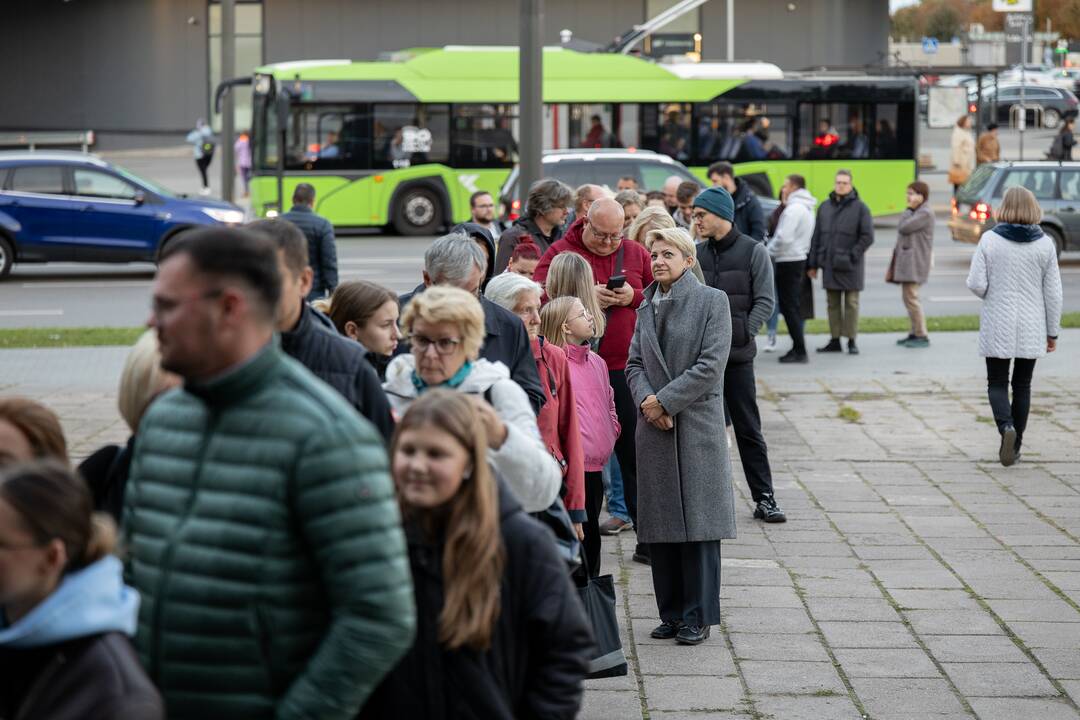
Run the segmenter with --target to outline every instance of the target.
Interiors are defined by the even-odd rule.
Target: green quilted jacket
[[[206,384],[189,384],[162,397],[151,406],[140,425],[125,500],[124,532],[128,550],[127,575],[142,597],[136,641],[141,660],[164,697],[169,718],[353,718],[379,682],[411,645],[416,621],[408,555],[382,441],[373,427],[336,393],[272,344],[243,366]]]

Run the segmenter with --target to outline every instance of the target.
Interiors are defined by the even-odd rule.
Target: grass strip
[[[979,327],[979,315],[970,315],[930,316],[926,318],[928,331],[932,333],[941,332],[977,331]],[[858,330],[860,334],[885,333],[900,333],[905,334],[910,331],[910,320],[905,316],[898,317],[860,317]],[[828,321],[824,318],[814,318],[805,322],[804,329],[805,334],[829,334]],[[1062,313],[1062,328],[1080,328],[1080,312]],[[779,331],[786,334],[786,325],[781,318]],[[765,332],[764,326],[760,332]]]

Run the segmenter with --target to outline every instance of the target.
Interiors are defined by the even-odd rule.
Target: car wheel
[[[1060,257],[1064,249],[1064,240],[1061,232],[1057,229],[1048,225],[1042,225],[1041,227],[1046,235],[1053,241],[1058,259]]]
[[[393,213],[393,224],[396,231],[403,235],[433,235],[443,223],[443,210],[441,201],[437,195],[432,189],[422,186],[417,186],[407,189],[400,194]]]
[[[15,255],[12,243],[4,237],[0,237],[0,278],[4,278],[9,274],[14,261]]]
[[[1054,129],[1058,127],[1060,123],[1061,117],[1060,113],[1056,110],[1048,107],[1043,114],[1043,124],[1046,129]]]

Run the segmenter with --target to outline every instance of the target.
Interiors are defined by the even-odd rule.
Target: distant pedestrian
[[[654,281],[645,291],[645,300],[639,312],[627,367],[628,382],[644,421],[637,424],[637,451],[639,455],[639,512],[636,530],[639,540],[650,545],[653,584],[661,624],[650,633],[654,639],[675,639],[680,644],[697,645],[709,637],[711,625],[720,624],[720,539],[736,537],[736,528],[731,465],[727,446],[717,432],[724,420],[724,374],[732,337],[732,317],[726,293],[700,283],[689,271],[696,253],[692,240],[682,228],[652,231],[645,239],[651,254]]]
[[[329,296],[338,284],[338,264],[334,231],[332,224],[314,211],[316,192],[314,186],[308,183],[299,183],[294,190],[291,209],[280,217],[296,225],[307,239],[308,251],[308,264],[313,272],[310,291],[306,299],[310,301]]]
[[[216,141],[212,129],[200,117],[196,122],[195,128],[188,133],[185,141],[193,146],[193,153],[196,166],[200,175],[202,187],[200,191],[202,195],[210,195],[210,189],[208,175],[208,169],[212,161],[216,146]]]
[[[515,273],[531,279],[539,262],[541,254],[539,249],[531,239],[523,237],[516,245],[505,271]]]
[[[624,175],[618,179],[616,187],[616,193],[628,190],[639,191],[639,185],[637,179],[631,175]]]
[[[124,524],[129,578],[142,597],[136,644],[144,666],[162,694],[170,717],[313,717],[345,720],[355,717],[373,689],[412,643],[415,622],[406,547],[382,441],[375,429],[338,394],[278,348],[274,337],[281,280],[274,245],[259,233],[245,229],[215,227],[192,231],[168,244],[155,278],[150,325],[158,332],[163,368],[184,377],[184,386],[152,403],[141,422],[125,500]]]
[[[247,227],[265,235],[273,241],[282,288],[277,308],[277,326],[282,350],[335,390],[362,416],[374,425],[388,445],[393,432],[393,421],[389,405],[374,367],[367,361],[365,349],[341,335],[325,323],[327,318],[303,301],[310,289],[314,271],[308,264],[309,256],[306,239],[300,229],[282,217],[255,221]]]
[[[250,144],[250,132],[244,129],[238,136],[234,144],[234,154],[236,166],[236,170],[242,181],[243,193],[244,198],[249,197],[250,191],[250,182],[252,175],[252,154]]]
[[[1075,116],[1070,116],[1062,121],[1062,125],[1058,133],[1055,137],[1047,156],[1050,160],[1067,161],[1072,161],[1072,150],[1076,142],[1074,136]]]
[[[615,201],[618,202],[624,211],[624,230],[631,225],[645,207],[646,203],[644,195],[634,190],[620,190],[614,197]]]
[[[564,224],[564,233],[578,218],[586,216],[590,207],[595,200],[604,197],[609,197],[610,193],[603,187],[593,184],[584,184],[575,189],[573,206]]]
[[[976,145],[976,164],[981,165],[985,163],[990,163],[1000,161],[1000,144],[998,134],[998,125],[995,123],[989,123],[985,131],[979,135]]]
[[[679,186],[684,180],[683,176],[675,175],[670,175],[665,181],[662,188],[663,198],[667,209],[670,215],[674,216],[678,209],[677,191]]]
[[[53,411],[41,404],[28,398],[10,396],[0,398],[0,467],[36,459],[51,459],[68,464],[67,444],[59,419]]]
[[[570,720],[578,715],[592,641],[589,624],[549,532],[525,514],[506,482],[490,469],[486,459],[490,426],[479,405],[460,393],[435,388],[416,401],[401,419],[392,448],[392,468],[409,544],[409,558],[415,589],[418,635],[405,657],[384,679],[359,717],[363,720],[430,718],[482,718],[486,719],[543,718]]]
[[[955,195],[970,176],[976,165],[976,149],[971,130],[971,116],[966,114],[959,117],[953,129],[950,142],[950,167],[948,175],[948,182],[953,185]]]
[[[693,223],[692,216],[694,199],[701,191],[701,186],[697,183],[693,181],[684,181],[679,184],[676,193],[678,207],[676,211],[672,216],[676,226],[688,231],[688,233],[693,233]]]
[[[585,509],[584,542],[586,562],[591,577],[599,575],[601,563],[601,543],[599,519],[604,497],[602,473],[610,458],[620,431],[613,391],[608,379],[607,367],[601,357],[590,350],[589,343],[595,333],[595,324],[590,313],[576,297],[566,296],[550,301],[541,312],[542,332],[549,342],[565,350],[575,400],[584,458]]]
[[[869,209],[859,196],[853,185],[851,171],[838,170],[835,177],[834,190],[826,201],[819,206],[806,266],[808,277],[816,280],[819,270],[823,272],[822,281],[827,297],[829,325],[831,340],[817,352],[843,352],[840,336],[848,337],[848,354],[859,354],[857,339],[860,294],[865,284],[865,254],[874,241],[872,216]]]
[[[1036,360],[1056,350],[1062,310],[1062,288],[1055,244],[1041,229],[1042,210],[1034,195],[1023,187],[1014,187],[1007,190],[995,218],[998,224],[982,235],[972,260],[967,285],[983,302],[980,317],[979,354],[986,358],[989,401],[1001,439],[999,461],[1009,467],[1019,459],[1030,408],[1031,381]],[[1012,367],[1012,402],[1009,401],[1010,363]]]
[[[495,213],[495,204],[492,194],[486,191],[476,191],[470,197],[471,222],[478,224],[486,229],[496,243],[499,239],[501,228]]]
[[[488,283],[495,274],[496,246],[495,240],[487,228],[480,224],[471,222],[457,224],[451,229],[450,234],[464,234],[474,241],[484,254],[485,264],[484,275],[479,289],[482,294]]]
[[[646,207],[656,207],[667,210],[666,197],[662,191],[653,190],[646,192]],[[669,210],[669,216],[671,213]]]
[[[121,562],[114,556],[117,529],[109,517],[94,513],[90,494],[80,478],[54,460],[12,466],[0,472],[0,546],[4,555],[0,570],[0,718],[164,720],[162,699],[141,666],[129,640],[136,632],[140,595],[123,582]]]
[[[806,188],[804,176],[793,174],[787,177],[781,189],[783,208],[774,231],[769,239],[767,247],[774,264],[774,274],[777,293],[777,307],[783,316],[793,343],[792,349],[778,359],[782,363],[804,363],[808,361],[803,331],[803,322],[800,302],[807,258],[815,225],[815,210],[817,201]]]
[[[929,346],[928,332],[924,313],[918,295],[918,288],[926,283],[932,265],[935,218],[929,202],[929,186],[925,183],[917,181],[908,185],[906,198],[907,206],[900,218],[897,231],[897,240],[886,277],[887,282],[901,284],[903,301],[910,319],[910,332],[906,337],[898,341],[898,345],[909,348],[923,348]]]
[[[564,183],[552,178],[538,180],[529,189],[526,200],[524,215],[518,219],[500,237],[494,272],[499,273],[505,269],[516,245],[527,234],[539,248],[542,253],[562,236],[564,226],[570,207],[573,202],[573,190]]]
[[[733,166],[727,162],[716,162],[708,168],[707,175],[713,182],[715,186],[723,187],[731,196],[735,205],[735,226],[742,233],[760,241],[764,241],[766,228],[764,213],[759,200],[749,184],[745,181],[735,177]]]
[[[380,382],[385,381],[385,372],[401,337],[397,322],[400,314],[397,294],[381,285],[367,281],[350,281],[339,284],[330,299],[327,314],[340,334],[360,344],[368,361],[375,369]]]

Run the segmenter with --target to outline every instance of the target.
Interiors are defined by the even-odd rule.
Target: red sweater
[[[545,341],[542,346],[538,340],[532,340],[531,345],[546,400],[537,418],[537,422],[542,439],[550,454],[563,465],[564,490],[561,497],[573,523],[585,523],[584,456],[576,403],[566,355],[563,349]]]
[[[608,314],[606,330],[599,347],[598,353],[605,361],[610,371],[621,371],[625,369],[631,340],[636,322],[636,309],[643,300],[643,289],[653,282],[650,254],[642,245],[624,238],[622,242],[623,252],[623,272],[634,291],[633,299],[629,306],[612,307]],[[542,285],[545,283],[551,261],[558,254],[568,251],[574,252],[584,257],[592,267],[594,282],[604,285],[615,272],[617,252],[604,256],[596,255],[586,248],[581,238],[586,218],[580,218],[568,229],[563,237],[551,245],[541,259],[533,275],[534,280]]]

